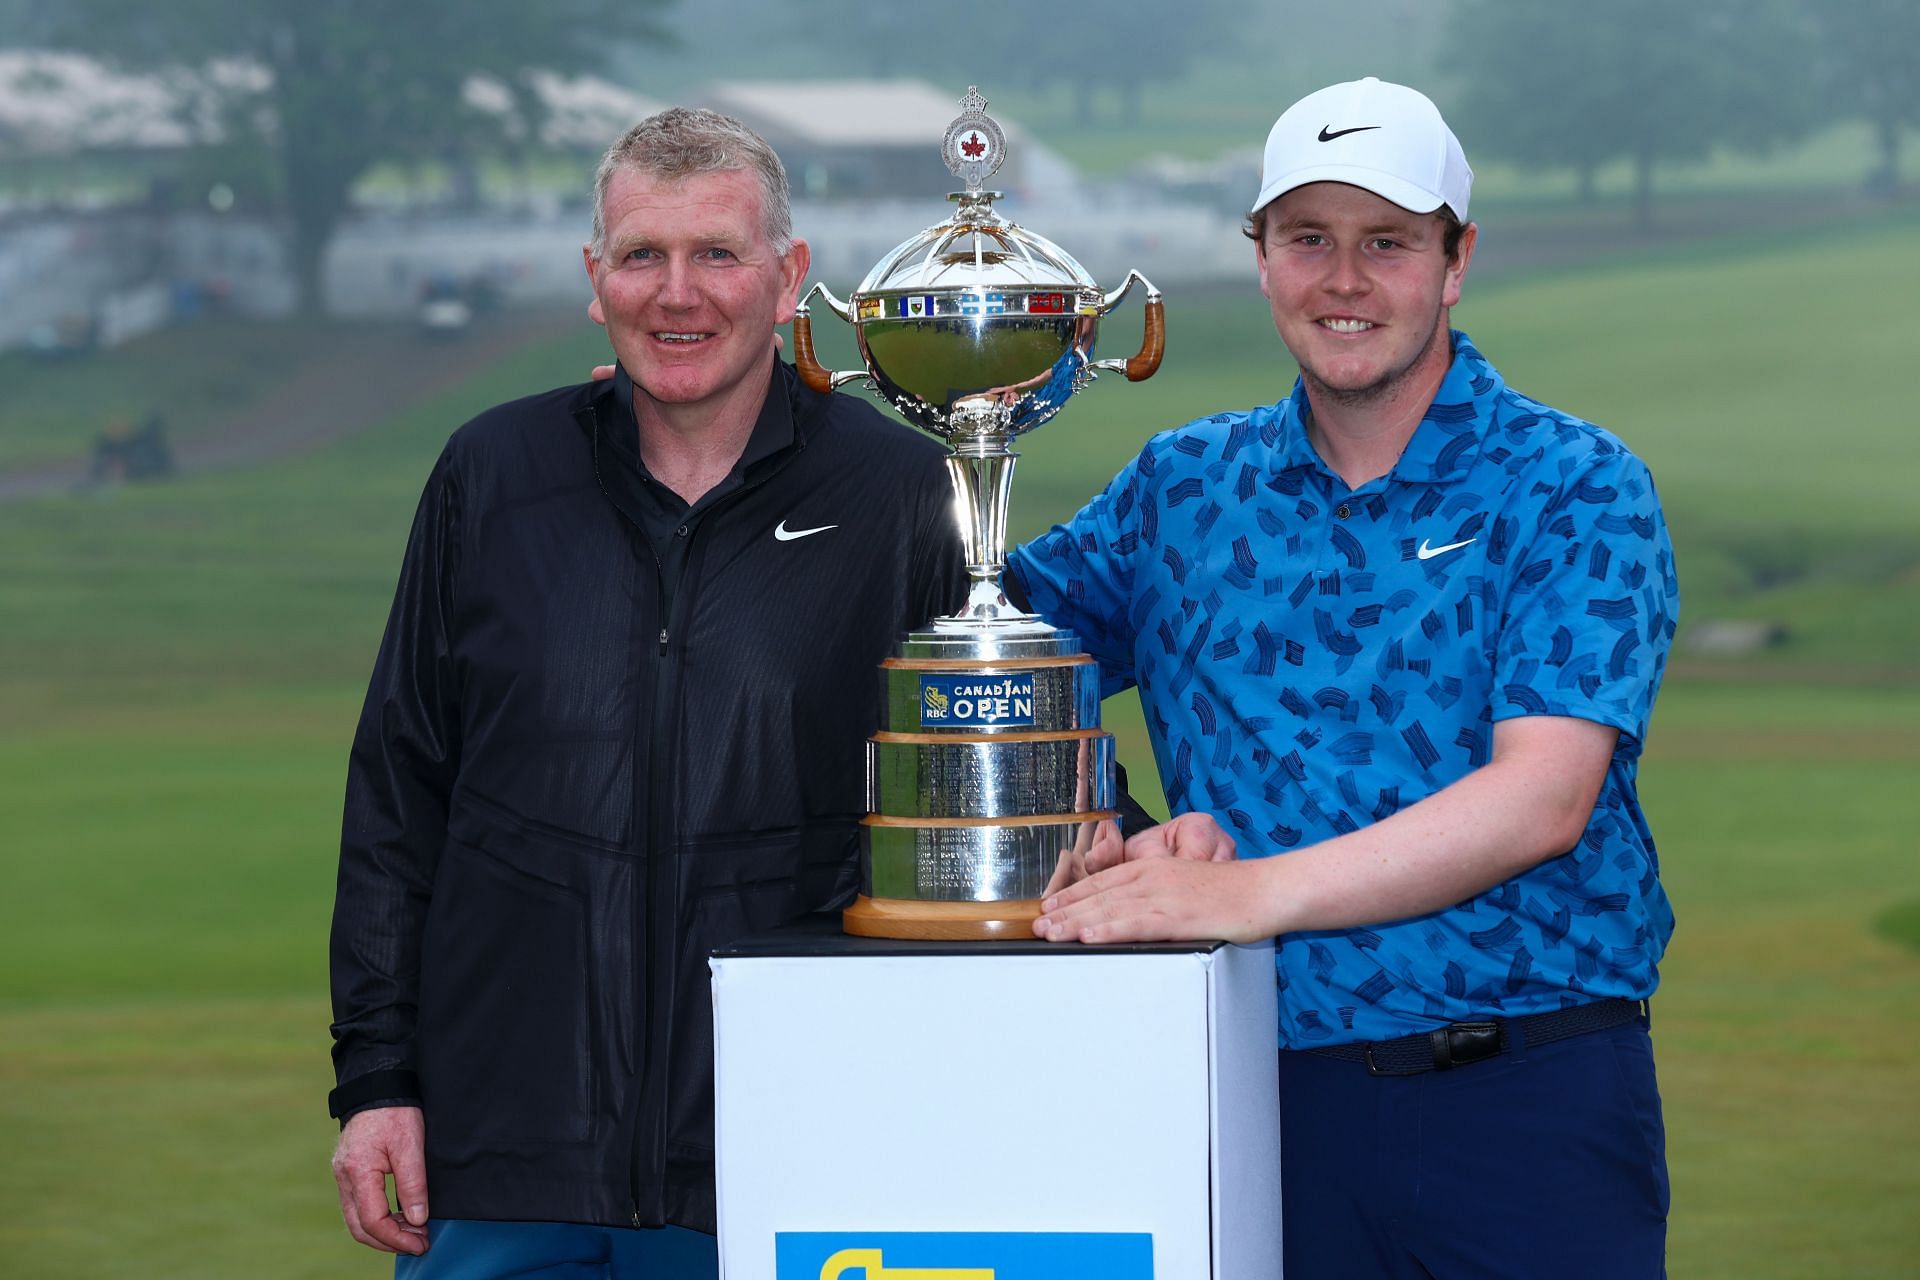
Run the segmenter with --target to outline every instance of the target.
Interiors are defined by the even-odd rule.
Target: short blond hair
[[[761,185],[763,234],[777,255],[784,257],[793,246],[789,180],[780,159],[764,139],[737,119],[705,109],[674,107],[639,122],[605,152],[596,170],[591,251],[596,260],[603,258],[607,248],[605,206],[613,175],[625,171],[675,181],[705,173],[752,172]]]

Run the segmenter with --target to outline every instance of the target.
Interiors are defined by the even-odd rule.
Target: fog
[[[1237,280],[1245,261],[1233,233],[1254,188],[1265,128],[1287,102],[1324,83],[1371,74],[1424,88],[1453,122],[1480,174],[1477,203],[1487,217],[1553,202],[1591,213],[1578,246],[1555,245],[1523,216],[1510,237],[1489,236],[1483,272],[1713,232],[1686,200],[1704,186],[1766,193],[1742,216],[1769,226],[1900,193],[1899,151],[1916,115],[1911,5],[1592,3],[1576,10],[1491,0],[1351,6],[1183,4],[1177,18],[1148,3],[973,4],[956,13],[846,0],[798,7],[739,0],[634,11],[575,6],[575,39],[522,66],[492,47],[462,70],[458,42],[434,59],[433,75],[381,107],[398,126],[343,109],[355,78],[331,75],[325,31],[289,59],[270,21],[189,32],[165,21],[102,41],[87,18],[114,6],[7,0],[0,24],[0,350],[122,340],[216,306],[267,318],[297,311],[310,255],[315,308],[338,317],[408,318],[433,292],[476,291],[487,305],[564,305],[585,297],[575,257],[589,214],[585,194],[594,154],[639,114],[667,103],[731,106],[786,150],[819,275],[850,286],[884,247],[943,215],[938,106],[917,108],[927,137],[917,164],[897,140],[873,142],[900,81],[944,105],[977,83],[1015,136],[1009,215],[1035,226],[1072,225],[1075,250],[1105,281],[1146,253],[1169,283]],[[338,59],[396,61],[378,83],[403,79],[423,60],[372,9]],[[344,176],[338,209],[290,155],[279,112]],[[818,109],[782,105],[793,85],[841,88]],[[341,98],[295,119],[291,83],[303,93]],[[838,125],[829,143],[815,127],[830,113]]]

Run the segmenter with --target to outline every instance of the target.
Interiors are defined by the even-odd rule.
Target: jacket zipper
[[[656,991],[663,991],[669,1014],[677,976],[677,946],[671,927],[675,841],[669,804],[663,803],[672,788],[667,762],[678,758],[678,750],[659,750],[665,734],[673,729],[680,695],[677,666],[669,667],[673,616],[686,611],[690,584],[697,579],[694,547],[690,541],[681,580],[667,608],[664,563],[645,532],[616,501],[613,505],[636,530],[652,556],[656,572],[656,597],[663,607],[656,651],[661,661],[656,670],[646,785],[646,870],[635,911],[635,961],[641,968],[641,1015],[644,1032],[639,1059],[629,1174],[631,1221],[636,1229],[651,1226],[650,1217],[664,1219],[666,1138],[670,1063],[660,1046],[669,1038],[665,1027],[655,1036]],[[701,525],[739,502],[791,462],[791,456],[719,500],[701,517]],[[642,1154],[662,1170],[652,1214],[644,1213],[641,1201]],[[669,928],[658,930],[649,928],[658,889],[663,876]],[[596,479],[606,493],[600,470],[596,437],[594,464]],[[805,446],[796,422],[796,454]],[[656,1088],[648,1088],[657,1069],[659,1077]],[[688,535],[698,539],[699,524]],[[649,953],[659,950],[658,963]],[[649,1129],[652,1141],[642,1141]]]
[[[660,984],[655,952],[658,944],[653,918],[662,860],[661,820],[666,804],[660,766],[663,733],[670,727],[667,709],[677,701],[677,684],[669,679],[666,661],[669,650],[670,616],[663,561],[641,528],[638,534],[648,546],[656,569],[656,599],[661,607],[661,623],[646,739],[647,765],[644,786],[643,868],[634,909],[634,961],[638,967],[639,1013],[642,1032],[631,1135],[632,1153],[629,1169],[629,1192],[634,1227],[652,1226],[641,1205],[643,1148],[653,1145],[644,1140],[650,1126],[658,1141],[660,1124],[649,1125],[650,1098],[659,1090],[648,1087],[661,1059],[657,1019],[661,1011],[655,994]],[[656,1187],[652,1216],[660,1217],[661,1188]],[[675,591],[673,604],[677,606],[684,592]]]
[[[632,1136],[633,1160],[629,1173],[634,1225],[644,1227],[664,1218],[666,1147],[671,1116],[670,1097],[673,1065],[668,1047],[678,985],[679,943],[675,926],[677,902],[677,812],[673,803],[673,767],[679,759],[680,665],[671,645],[677,618],[688,617],[698,580],[698,546],[702,528],[759,485],[747,485],[716,501],[689,533],[686,562],[659,629],[646,787],[647,843],[643,889],[637,908],[638,940],[635,953],[643,967],[643,1014],[646,1030]],[[660,1170],[652,1203],[642,1206],[642,1169]],[[663,605],[666,595],[664,564],[655,550],[656,579]]]
[[[677,682],[668,681],[665,660],[669,652],[671,615],[667,597],[664,563],[644,528],[616,500],[612,504],[647,549],[655,568],[656,599],[661,615],[656,649],[661,662],[655,668],[647,737],[641,738],[639,716],[635,719],[636,752],[644,747],[648,759],[644,789],[638,789],[636,812],[645,814],[646,828],[638,832],[645,869],[634,906],[633,945],[640,1037],[630,1135],[629,1190],[630,1221],[635,1229],[651,1226],[641,1204],[642,1147],[664,1146],[664,1108],[657,1108],[663,1117],[652,1126],[655,1142],[643,1143],[648,1117],[649,1083],[657,1058],[655,981],[648,980],[659,973],[651,954],[656,945],[656,931],[650,928],[655,885],[662,859],[655,855],[663,843],[660,838],[663,787],[658,746],[667,720],[663,708],[677,704]],[[594,428],[593,462],[596,480],[603,493],[609,493],[599,467],[598,426]],[[664,1194],[656,1194],[654,1216],[658,1217]],[[681,604],[685,592],[674,592],[674,606]]]

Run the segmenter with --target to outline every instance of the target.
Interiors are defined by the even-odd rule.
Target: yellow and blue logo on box
[[[776,1280],[1152,1280],[1152,1237],[1148,1233],[776,1232]]]

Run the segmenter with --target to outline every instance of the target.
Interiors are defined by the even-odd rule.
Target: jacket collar
[[[731,470],[745,481],[752,481],[795,446],[798,441],[792,387],[798,384],[789,367],[776,358],[773,363],[768,389],[745,448]],[[624,367],[616,366],[615,376],[596,397],[596,434],[646,472],[645,464],[638,447],[633,382]]]

